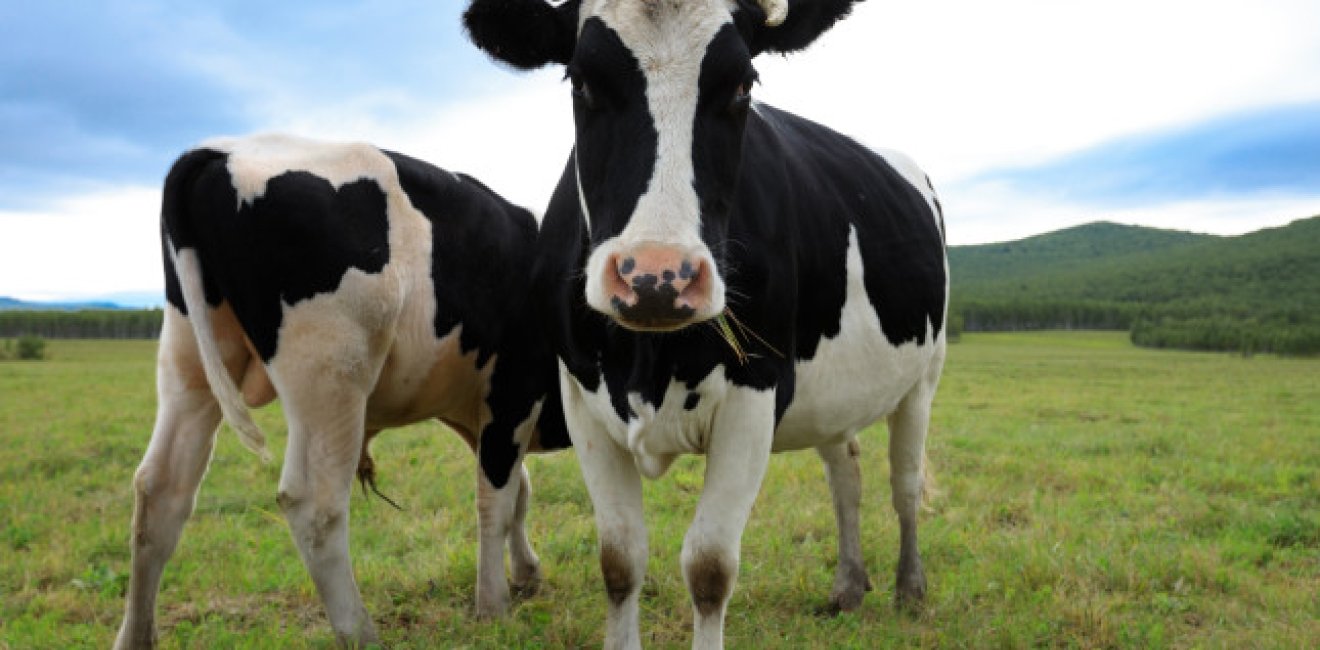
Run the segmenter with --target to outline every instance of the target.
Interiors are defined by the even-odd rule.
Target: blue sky
[[[905,150],[925,166],[943,193],[952,244],[1006,240],[1100,219],[1226,234],[1244,232],[1320,213],[1320,38],[1320,4],[1312,0],[1162,1],[933,0],[920,3],[871,0],[803,55],[760,59],[760,99],[818,120],[876,146]],[[0,5],[0,295],[51,300],[161,290],[157,216],[160,183],[173,156],[211,136],[281,129],[313,137],[372,141],[481,178],[512,200],[539,211],[557,178],[572,138],[567,92],[555,69],[523,76],[492,64],[464,40],[458,23],[463,2],[304,2],[106,0],[96,3],[51,0]]]

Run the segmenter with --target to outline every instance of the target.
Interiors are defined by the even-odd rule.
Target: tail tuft
[[[934,510],[934,503],[942,499],[943,493],[935,478],[935,473],[927,455],[923,449],[922,464],[922,482],[921,505],[923,510],[930,511]]]

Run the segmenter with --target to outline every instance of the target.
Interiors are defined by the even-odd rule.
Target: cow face
[[[852,1],[824,0],[787,7],[789,21],[772,28],[765,23],[782,21],[783,0],[765,0],[771,17],[759,5],[728,0],[572,0],[554,8],[540,0],[475,0],[464,17],[472,40],[493,56],[518,67],[533,68],[553,62],[564,64],[572,89],[576,134],[574,160],[581,211],[587,222],[591,247],[584,272],[587,304],[629,329],[666,332],[714,317],[724,311],[723,253],[741,157],[743,133],[756,75],[751,59],[763,50],[787,52],[804,47],[849,10]]]

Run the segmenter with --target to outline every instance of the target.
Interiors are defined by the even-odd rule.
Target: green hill
[[[1107,223],[1090,224],[1008,243],[950,247],[953,319],[969,331],[1066,328],[1131,329],[1134,342],[1149,346],[1311,354],[1320,353],[1320,216],[1235,237],[1222,237]]]

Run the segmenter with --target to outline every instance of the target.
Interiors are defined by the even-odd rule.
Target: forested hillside
[[[967,331],[1066,328],[1129,329],[1135,342],[1146,346],[1310,354],[1320,353],[1320,216],[1236,237],[1220,237],[1105,223],[1091,224],[1008,243],[950,248],[952,310]]]

